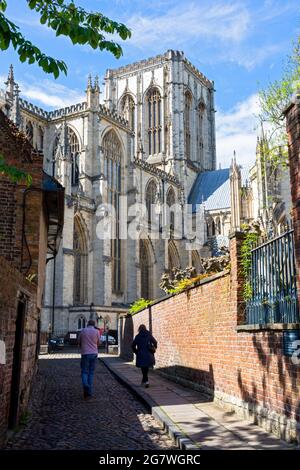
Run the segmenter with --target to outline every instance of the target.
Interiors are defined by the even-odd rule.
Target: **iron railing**
[[[251,254],[251,267],[249,276],[250,290],[251,297],[246,303],[246,320],[247,324],[271,324],[278,323],[287,324],[300,322],[299,313],[296,282],[296,273],[294,251],[294,237],[293,230],[288,230],[287,232],[252,249]]]

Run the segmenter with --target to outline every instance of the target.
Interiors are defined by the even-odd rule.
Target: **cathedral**
[[[6,84],[6,90],[0,92],[0,106],[7,115],[26,135],[36,149],[43,155],[45,172],[59,181],[65,189],[64,223],[62,240],[56,257],[48,260],[43,305],[41,330],[59,335],[85,327],[89,318],[95,318],[101,329],[117,330],[119,314],[127,312],[129,305],[139,298],[156,299],[162,296],[159,281],[163,273],[177,267],[194,266],[199,272],[202,255],[211,254],[207,247],[207,241],[219,235],[225,245],[231,225],[231,205],[240,194],[240,185],[245,184],[251,195],[245,175],[241,181],[240,169],[235,163],[231,169],[216,170],[214,84],[187,60],[183,52],[170,50],[163,54],[106,72],[103,96],[101,100],[98,78],[88,78],[85,101],[62,109],[46,111],[22,99],[11,67]],[[183,226],[185,222],[184,208],[188,203],[195,212],[205,209],[201,227],[197,228],[201,244],[193,244],[190,237],[183,231],[176,237],[175,218]],[[126,213],[126,223],[130,224],[134,218],[130,208],[140,205],[147,208],[146,214],[138,220],[135,237],[121,236],[118,221]],[[106,205],[114,208],[114,237],[107,238],[98,236]],[[235,223],[242,221],[239,214],[234,216]],[[250,208],[244,218],[253,218]],[[152,236],[153,224],[159,236]],[[161,237],[167,226],[168,236]],[[126,208],[119,202],[126,198]],[[170,207],[167,215],[164,207]]]

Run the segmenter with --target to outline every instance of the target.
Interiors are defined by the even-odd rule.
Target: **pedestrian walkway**
[[[295,447],[284,442],[250,422],[241,419],[234,413],[224,410],[199,392],[183,387],[164,378],[154,372],[150,372],[150,386],[147,390],[141,386],[141,372],[132,363],[123,361],[117,357],[113,357],[103,354],[101,358],[105,365],[137,395],[151,407],[154,417],[164,423],[169,432],[179,443],[182,448],[190,449],[195,448],[207,449],[256,450],[293,449]]]

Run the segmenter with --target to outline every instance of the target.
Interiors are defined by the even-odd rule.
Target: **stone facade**
[[[196,259],[197,255],[186,249],[186,240],[153,240],[149,235],[147,220],[142,223],[138,240],[126,239],[112,244],[110,240],[101,240],[97,235],[97,227],[103,216],[98,207],[111,201],[116,209],[118,196],[126,196],[129,209],[136,203],[143,203],[152,198],[158,212],[163,203],[169,200],[176,204],[180,219],[183,207],[198,172],[214,169],[216,161],[214,111],[214,85],[187,60],[182,52],[169,51],[162,55],[114,70],[108,70],[105,77],[104,104],[100,102],[100,91],[97,76],[94,82],[89,78],[84,102],[63,109],[47,112],[21,99],[11,68],[7,82],[7,91],[2,93],[2,104],[8,115],[26,134],[36,148],[44,151],[44,170],[58,179],[65,189],[65,212],[63,240],[55,261],[48,261],[47,276],[42,323],[42,329],[62,333],[82,327],[90,316],[96,316],[100,327],[116,329],[118,314],[140,296],[158,298],[162,294],[158,286],[160,277],[165,270],[179,265],[185,267]],[[167,225],[166,215],[162,212],[158,223],[160,230]]]

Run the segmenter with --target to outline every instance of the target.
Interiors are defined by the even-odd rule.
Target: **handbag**
[[[153,354],[155,354],[156,350],[156,348],[152,342],[153,341],[149,341],[148,344],[148,351],[152,353]]]

